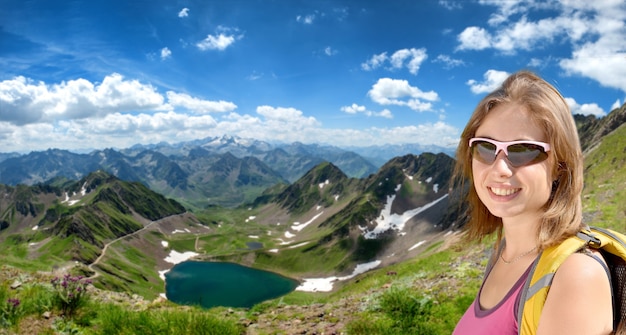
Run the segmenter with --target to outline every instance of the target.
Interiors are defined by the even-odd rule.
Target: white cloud
[[[380,112],[375,114],[377,116],[378,116],[391,119],[392,117],[393,119],[393,115],[390,110],[386,109],[384,109]]]
[[[73,150],[87,150],[107,148],[126,148],[138,143],[179,142],[227,134],[269,141],[324,143],[340,146],[415,143],[417,138],[423,144],[456,145],[457,129],[442,122],[405,127],[354,129],[325,128],[315,117],[306,115],[303,111],[290,107],[258,106],[254,115],[235,113],[235,103],[222,101],[209,101],[187,94],[169,91],[161,95],[153,86],[134,80],[128,80],[117,74],[110,74],[98,84],[82,79],[55,84],[46,84],[21,77],[0,82],[0,145],[5,152],[15,151],[24,152],[54,148]],[[423,92],[404,81],[394,81],[388,78],[372,89],[375,96],[395,104],[416,107],[423,101],[437,100],[438,96],[433,92]],[[387,109],[375,112],[354,104],[341,109],[347,113],[351,112],[373,117],[393,118],[392,113]],[[388,80],[387,92],[383,87]]]
[[[437,93],[433,91],[425,92],[421,91],[419,88],[411,86],[407,80],[400,80],[388,78],[380,78],[372,87],[368,93],[373,102],[383,105],[391,105],[406,106],[417,111],[425,111],[432,110],[432,104],[429,102],[437,101],[439,98]],[[426,103],[422,100],[431,101]]]
[[[242,38],[243,38],[243,35],[237,34],[238,30],[237,28],[230,28],[219,26],[215,35],[209,35],[203,40],[197,43],[196,46],[201,50],[217,50],[221,51],[224,50],[231,45]]]
[[[366,71],[370,71],[375,69],[383,65],[383,64],[387,59],[387,54],[388,53],[384,52],[382,53],[377,55],[373,55],[369,60],[364,63],[361,64],[362,69]]]
[[[352,104],[351,106],[347,106],[341,107],[341,111],[342,111],[349,114],[355,114],[361,112],[366,112],[366,110],[367,110],[365,106],[361,106],[356,104]]]
[[[268,123],[283,124],[289,128],[296,129],[305,126],[318,126],[319,122],[313,117],[305,117],[301,111],[294,108],[273,107],[265,105],[257,107],[256,112],[264,117]]]
[[[184,8],[178,13],[178,17],[182,18],[184,17],[188,17],[189,13],[189,8]]]
[[[546,63],[546,61],[538,58],[530,58],[532,59],[528,62],[528,66],[533,68],[544,67],[545,67]]]
[[[373,55],[369,60],[361,64],[362,69],[369,71],[384,65],[386,62],[390,62],[390,69],[399,69],[406,67],[410,73],[416,75],[422,63],[428,58],[427,53],[425,48],[416,49],[413,48],[409,49],[402,49],[395,51],[389,58],[386,52],[377,55]]]
[[[613,105],[611,107],[611,111],[617,109],[621,107],[622,105],[620,101],[620,99],[617,99]],[[626,104],[626,101],[625,102]]]
[[[578,74],[595,80],[604,86],[609,87],[616,88],[626,92],[626,62],[626,50],[621,52],[619,51],[608,50],[598,43],[594,44],[589,43],[583,46],[574,52],[571,59],[567,59],[561,60],[560,65],[569,74]]]
[[[249,81],[254,81],[259,79],[263,77],[263,74],[261,73],[256,72],[258,71],[253,71],[253,73],[247,76],[246,79],[251,80]]]
[[[410,49],[404,49],[396,51],[391,57],[390,61],[394,68],[402,68],[403,65],[406,59],[407,61],[406,66],[409,70],[410,73],[416,75],[421,65],[428,57],[425,48],[417,49],[412,48]]]
[[[574,11],[563,3],[556,7],[557,1],[550,4],[544,4],[532,1],[480,1],[485,5],[495,5],[499,7],[498,11],[492,16],[488,23],[494,31],[490,32],[485,28],[473,26],[465,28],[458,36],[459,45],[457,50],[480,50],[491,48],[507,53],[515,53],[518,49],[531,50],[538,47],[542,47],[542,43],[553,42],[556,37],[562,36],[574,41],[580,40],[584,35],[590,32],[592,25],[587,16],[578,11]],[[543,18],[536,21],[530,21],[527,15],[530,10],[546,9],[544,8],[560,9],[562,13],[558,16]],[[520,13],[523,14],[517,19],[511,18]]]
[[[509,73],[502,71],[492,70],[490,69],[483,74],[484,81],[482,83],[472,79],[465,83],[470,86],[471,91],[476,94],[489,93],[493,91],[499,87],[509,75]]]
[[[47,85],[42,82],[35,82],[22,76],[0,82],[0,115],[0,121],[5,121],[16,124],[24,124],[40,122],[50,122],[66,119],[78,119],[92,117],[99,117],[122,110],[130,111],[151,110],[163,110],[164,98],[150,85],[143,84],[136,80],[126,80],[119,74],[114,73],[104,78],[103,83],[92,83],[84,79],[78,79],[51,85]]]
[[[564,98],[570,108],[572,114],[593,115],[597,117],[601,117],[606,115],[605,111],[595,103],[589,104],[584,104],[580,105],[572,98]]]
[[[351,114],[356,114],[361,113],[368,116],[375,116],[379,117],[388,118],[390,119],[394,117],[390,110],[386,109],[384,109],[380,112],[376,112],[368,110],[365,106],[361,106],[353,103],[352,105],[348,106],[344,106],[340,108],[340,110],[346,113]]]
[[[491,36],[484,28],[476,27],[468,27],[460,34],[459,34],[457,38],[460,44],[457,48],[459,50],[482,50],[491,47]]]
[[[479,0],[479,3],[483,5],[497,6],[497,11],[492,14],[488,22],[492,26],[496,26],[505,22],[512,16],[521,13],[525,13],[533,9],[544,8],[549,8],[549,3],[541,4],[541,2],[534,0],[526,0],[506,1],[499,0],[495,1],[491,0]]]
[[[298,22],[300,22],[304,24],[309,24],[309,25],[313,23],[316,17],[316,15],[314,14],[310,14],[308,15],[303,15],[305,16],[299,15],[296,18],[297,23]]]
[[[460,1],[444,0],[439,0],[439,5],[449,10],[453,10],[462,9],[463,6],[462,5]]]
[[[162,50],[161,48],[161,59],[164,60],[170,58],[172,53],[170,49],[166,47],[165,46]]]
[[[329,46],[324,49],[324,54],[328,55],[326,56],[331,56],[337,54],[337,51],[333,49]]]
[[[458,59],[454,59],[447,55],[439,54],[433,61],[433,62],[438,63],[442,63],[444,64],[444,68],[449,69],[460,66],[464,66],[465,64],[464,60]]]
[[[479,0],[479,4],[496,7],[496,11],[490,18],[486,27],[466,27],[457,37],[459,44],[456,50],[481,50],[492,48],[507,54],[513,54],[520,50],[534,50],[558,43],[572,49],[570,57],[561,58],[559,65],[569,75],[578,75],[596,80],[603,86],[619,89],[626,92],[626,51],[626,2],[619,0],[588,1],[578,0],[550,1],[546,2],[530,0],[508,1]],[[557,13],[547,18],[546,12]]]
[[[166,94],[170,105],[174,107],[180,106],[197,114],[202,114],[218,112],[229,112],[234,110],[238,107],[234,103],[220,100],[221,101],[211,101],[198,99],[185,94],[168,91]]]

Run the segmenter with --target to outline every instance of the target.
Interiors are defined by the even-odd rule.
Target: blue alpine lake
[[[170,271],[165,274],[165,289],[167,299],[180,305],[198,305],[205,308],[209,308],[218,306],[250,308],[256,304],[266,300],[276,298],[292,291],[299,285],[298,281],[271,272],[250,268],[233,263],[190,261],[185,261],[174,266]]]

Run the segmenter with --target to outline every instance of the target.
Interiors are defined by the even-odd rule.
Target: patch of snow
[[[169,242],[165,241],[161,241],[162,246],[165,248],[167,248],[169,246]]]
[[[281,240],[283,239],[275,239],[280,242],[280,245],[286,245],[291,243],[292,242],[286,241]]]
[[[246,223],[255,219],[257,217],[255,216],[249,216],[245,221]]]
[[[350,279],[360,274],[368,271],[377,267],[381,263],[380,259],[372,262],[362,264],[358,264],[352,274],[347,276],[339,277],[333,276],[325,278],[305,278],[303,283],[300,284],[296,289],[297,291],[316,292],[330,292],[333,288],[333,282],[337,281],[341,281]]]
[[[329,180],[327,180],[329,179],[325,180],[325,182],[321,183],[318,184],[319,188],[322,189],[323,189],[324,186],[329,184]]]
[[[165,274],[169,272],[170,271],[169,269],[167,270],[158,271],[160,279],[161,278],[164,282],[165,280]],[[164,297],[165,297],[164,293],[163,296]]]
[[[38,230],[38,225],[35,225],[32,229],[33,231]]]
[[[291,246],[287,247],[290,249],[294,249],[308,244],[311,242],[306,241],[308,242],[304,242]]]
[[[193,252],[189,252],[191,251],[181,253],[174,250],[171,250],[169,256],[164,259],[164,261],[169,262],[167,263],[177,264],[181,263],[198,255],[200,254]],[[159,276],[163,281],[165,281],[165,274],[170,271],[169,270],[169,269],[165,270],[159,271],[158,270]]]
[[[249,238],[258,239],[259,237],[260,236],[252,235],[248,235]]]
[[[291,233],[288,231],[285,232],[285,237],[288,238],[292,238],[296,236],[296,235]]]
[[[380,215],[375,221],[377,226],[371,231],[367,231],[367,227],[359,227],[364,233],[364,237],[368,239],[375,239],[380,234],[392,229],[399,231],[402,231],[407,221],[416,215],[431,207],[443,199],[447,197],[447,194],[436,200],[421,207],[409,210],[401,214],[391,214],[391,207],[396,196],[395,194],[387,197],[387,202]]]
[[[165,261],[172,264],[178,264],[198,255],[200,255],[198,253],[189,251],[181,253],[176,251],[177,250],[171,250],[169,256],[164,259],[164,261]]]
[[[337,280],[337,277],[329,277],[327,278],[305,278],[303,283],[300,284],[296,289],[296,291],[315,292],[327,292],[332,291],[333,287],[333,282]]]
[[[381,263],[380,259],[375,261],[369,262],[368,263],[358,264],[352,274],[347,276],[337,278],[340,280],[345,280],[350,279],[362,273],[364,273],[368,271],[377,267]]]
[[[439,185],[438,184],[434,184],[433,187],[433,191],[436,193],[438,193],[439,189]]]
[[[334,200],[337,201],[339,197],[338,193],[337,195],[334,196]]]
[[[277,249],[269,249],[268,251],[272,253],[278,253],[279,250]]]
[[[321,215],[324,213],[322,212],[320,212],[308,221],[302,224],[299,224],[299,222],[294,222],[294,223],[291,227],[291,229],[298,231],[300,231],[310,224],[311,223]]]
[[[418,247],[426,242],[424,239],[423,241],[421,241],[409,248],[408,251],[410,251]]]

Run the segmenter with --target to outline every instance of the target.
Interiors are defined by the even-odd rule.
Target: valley
[[[181,307],[164,301],[164,274],[175,265],[189,259],[204,261],[231,262],[276,273],[300,281],[298,288],[285,296],[261,303],[250,309],[213,308],[208,313],[219,315],[245,328],[247,334],[300,333],[306,330],[340,332],[350,328],[356,334],[369,317],[384,322],[390,318],[380,306],[388,299],[410,296],[425,303],[432,318],[460,316],[475,294],[489,251],[489,242],[469,245],[461,240],[463,223],[462,206],[449,182],[455,159],[444,153],[423,153],[393,157],[372,172],[359,177],[345,173],[339,166],[327,160],[321,160],[290,181],[261,161],[241,159],[231,154],[185,149],[204,160],[185,160],[153,151],[140,153],[144,148],[135,148],[132,155],[127,152],[113,170],[95,169],[74,180],[61,173],[53,176],[50,161],[41,161],[46,168],[45,182],[0,184],[0,251],[3,256],[3,282],[59,273],[68,270],[93,279],[94,295],[100,299],[109,292],[123,296],[121,304],[157,305],[165,309]],[[626,162],[626,106],[601,119],[576,117],[585,156],[584,215],[589,224],[626,231],[626,211],[623,188],[626,183],[626,173],[622,168]],[[0,162],[2,178],[28,171],[30,180],[44,180],[44,175],[35,175],[36,164],[13,157]],[[231,206],[185,199],[183,189],[206,198],[203,187],[215,193],[239,190]],[[64,163],[65,167],[78,166],[86,158],[52,150],[37,156],[75,161]],[[213,159],[222,163],[210,166],[203,176],[198,167],[192,175],[189,166],[199,166]],[[155,185],[170,189],[165,196]],[[166,179],[179,173],[186,178]],[[439,333],[445,333],[451,325],[443,326]],[[163,157],[158,165],[152,158]]]

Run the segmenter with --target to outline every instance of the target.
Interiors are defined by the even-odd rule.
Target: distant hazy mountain
[[[6,154],[0,164],[0,183],[9,185],[42,183],[58,177],[77,180],[94,171],[101,169],[123,180],[142,182],[153,190],[166,196],[178,199],[188,206],[199,208],[212,204],[231,207],[254,200],[267,188],[280,183],[288,184],[295,181],[316,165],[330,161],[350,177],[363,178],[377,171],[377,166],[356,153],[335,147],[301,143],[273,144],[256,140],[224,136],[174,144],[138,145],[118,151],[113,149],[98,150],[90,153],[76,153],[65,150],[54,149],[22,155]]]
[[[378,145],[363,147],[347,147],[346,149],[356,153],[370,161],[375,165],[379,167],[388,161],[395,157],[403,156],[409,154],[419,155],[424,152],[437,153],[445,153],[451,157],[455,156],[456,147],[444,147],[433,145],[407,144],[387,145]]]

